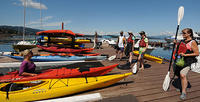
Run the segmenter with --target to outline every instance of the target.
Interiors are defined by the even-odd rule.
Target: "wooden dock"
[[[145,61],[145,69],[144,71],[140,71],[135,75],[133,75],[111,86],[104,88],[92,90],[85,92],[81,93],[82,94],[96,93],[97,92],[101,93],[103,100],[99,101],[101,102],[142,102],[146,101],[151,102],[175,102],[182,101],[179,99],[180,93],[181,92],[176,91],[176,89],[171,85],[170,89],[167,92],[163,91],[162,86],[163,82],[168,70],[169,63],[165,62],[162,64],[157,63],[146,60]],[[190,82],[192,86],[187,92],[187,97],[186,102],[199,102],[200,98],[200,74],[190,71],[188,74],[188,79]],[[95,53],[106,54],[110,56],[115,54],[115,50],[111,47],[105,47],[102,49],[98,49],[94,50]],[[107,60],[99,62],[103,65],[110,65],[118,63],[119,64],[124,64],[129,59],[125,59],[121,61],[120,62],[119,59],[112,61]],[[113,74],[130,72],[132,70],[130,69],[124,70],[116,68],[114,70],[109,73],[109,74]],[[0,62],[9,61],[13,61],[7,58],[1,58]],[[171,70],[171,77],[173,76],[173,72]],[[132,58],[136,60],[136,57]],[[80,96],[80,92],[79,94],[75,94]]]
[[[133,102],[137,100],[137,101],[142,102],[146,101],[151,102],[174,102],[183,101],[179,99],[181,93],[177,91],[173,85],[170,85],[170,89],[166,92],[162,89],[162,85],[165,77],[168,71],[169,63],[170,62],[165,62],[162,64],[157,63],[145,60],[145,69],[144,71],[140,71],[135,75],[133,75],[112,86],[98,90],[91,91],[88,93],[100,92],[102,95],[104,99],[108,99],[109,101],[110,102],[116,102],[115,98],[130,95],[137,99],[133,100],[128,100],[127,98],[122,102]],[[187,90],[187,97],[186,102],[199,102],[200,98],[200,74],[190,71],[188,74],[188,80],[191,84],[192,86],[191,88]],[[108,65],[117,63],[122,64],[126,63],[126,60],[122,61],[116,60],[112,61],[105,61],[101,62],[105,65]],[[97,52],[101,53],[103,52],[107,54],[111,55],[115,54],[114,51],[115,50],[111,51],[111,49],[107,49],[103,50],[97,50]],[[132,69],[126,70],[122,70],[117,68],[110,72],[111,73],[124,73],[132,71],[130,70]],[[171,71],[171,77],[173,77],[173,71]],[[99,101],[102,102],[108,102],[106,101]],[[121,101],[116,101],[118,102],[123,101],[119,100]],[[136,57],[133,58],[136,59]],[[104,51],[107,50],[109,51]]]

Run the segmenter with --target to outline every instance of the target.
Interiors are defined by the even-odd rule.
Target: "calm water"
[[[0,43],[0,52],[6,52],[13,51],[12,44],[14,43]]]
[[[152,54],[150,55],[157,56],[167,59],[170,59],[171,57],[170,58],[172,49],[167,49],[158,47],[150,53]]]

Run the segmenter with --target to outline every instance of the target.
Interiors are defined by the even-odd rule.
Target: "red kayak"
[[[105,74],[109,72],[115,68],[118,64],[113,65],[100,67],[91,68],[79,69],[68,69],[64,67],[59,69],[52,69],[46,70],[42,73],[37,75],[38,76],[31,77],[33,76],[20,76],[18,75],[18,71],[13,72],[9,72],[8,75],[0,76],[0,82],[10,82],[27,81],[41,79],[49,79],[60,78],[64,78],[81,77],[89,77],[100,76]]]
[[[40,54],[36,56],[96,56],[101,55],[99,53],[95,53],[85,54],[80,54],[66,53],[50,53],[46,54]],[[14,54],[14,56],[20,56],[20,54]]]
[[[55,47],[51,46],[53,47],[48,47],[37,45],[37,47],[47,51],[53,52],[66,53],[75,53],[86,52],[90,52],[94,49],[93,48],[89,48],[79,49],[65,48],[61,48]]]
[[[76,33],[75,33],[70,30],[47,30],[45,31],[41,31],[36,33],[36,35],[44,35],[54,37],[67,36],[71,36],[69,35],[79,37],[80,36],[84,36],[84,34]]]

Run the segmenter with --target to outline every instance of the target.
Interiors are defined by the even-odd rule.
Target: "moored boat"
[[[57,56],[48,55],[50,56],[34,56],[29,60],[36,62],[42,62],[57,61],[71,61],[86,60],[103,60],[107,58],[107,56],[61,56],[55,55]],[[25,58],[21,56],[6,55],[5,56],[19,60],[23,61],[22,60]]]
[[[4,83],[0,84],[0,98],[2,102],[14,102],[19,101],[17,102],[28,101],[32,101],[45,99],[59,97],[69,95],[76,93],[82,92],[88,90],[100,88],[108,86],[113,84],[133,74],[131,73],[124,73],[126,74],[121,74],[102,76],[94,77],[76,78],[56,79],[47,79],[31,81],[18,82],[12,83]]]
[[[66,38],[61,38],[51,37],[51,42],[57,43],[70,44],[72,41],[72,39]],[[75,42],[73,43],[79,44],[86,43],[90,43],[91,41],[87,39],[75,39]],[[44,37],[44,40],[48,41],[48,37]]]
[[[156,62],[161,64],[163,61],[163,59],[158,57],[153,56],[148,54],[144,54],[144,58],[148,60]],[[133,54],[137,56],[139,55],[139,51],[133,51]]]
[[[83,77],[100,76],[105,74],[109,72],[115,68],[118,64],[114,64],[114,65],[99,67],[90,68],[68,69],[65,67],[58,69],[49,69],[44,71],[40,74],[39,74],[36,76],[20,76],[18,71],[10,72],[9,71],[8,75],[0,76],[0,82],[10,82],[27,81],[41,79],[45,79],[62,78],[66,78],[79,77]]]
[[[49,47],[37,45],[37,47],[42,49],[46,51],[54,52],[65,53],[75,53],[86,52],[90,52],[94,49],[92,48],[83,48],[79,49],[67,48],[51,47]]]
[[[80,60],[78,61],[61,61],[47,62],[34,62],[34,63],[37,67],[41,67],[54,66],[59,66],[72,64],[82,62],[86,62],[84,60]],[[19,68],[22,62],[9,62],[7,63],[0,63],[0,68]]]

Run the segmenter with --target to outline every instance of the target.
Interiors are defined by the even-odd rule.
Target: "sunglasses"
[[[188,34],[184,32],[183,32],[180,34]]]

